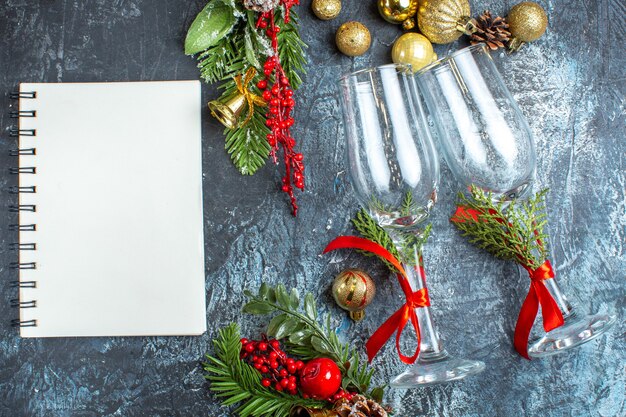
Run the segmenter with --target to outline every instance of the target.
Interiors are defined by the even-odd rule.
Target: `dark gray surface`
[[[564,289],[585,310],[612,310],[620,313],[618,324],[609,335],[564,355],[528,363],[511,350],[512,331],[529,279],[514,265],[494,260],[464,242],[446,221],[453,209],[454,182],[444,167],[440,202],[433,213],[434,233],[425,253],[435,317],[450,352],[485,360],[488,369],[482,374],[465,381],[430,388],[390,392],[386,398],[398,411],[398,416],[616,416],[625,414],[624,297],[625,178],[624,173],[625,11],[622,0],[541,0],[551,18],[548,34],[513,57],[503,57],[500,65],[536,136],[539,162],[538,186],[552,188],[548,198],[553,263]],[[340,18],[326,23],[315,19],[306,0],[300,8],[303,38],[309,45],[309,75],[297,95],[296,136],[307,161],[307,192],[298,196],[301,207],[298,219],[292,218],[284,195],[277,190],[278,171],[270,164],[253,177],[240,177],[223,152],[222,127],[204,112],[203,131],[208,334],[201,337],[20,339],[8,323],[17,313],[7,305],[16,292],[8,284],[17,275],[7,267],[16,255],[6,247],[17,238],[6,227],[17,218],[3,210],[0,219],[0,416],[213,416],[229,415],[208,392],[199,364],[217,328],[238,319],[243,287],[256,287],[262,279],[313,291],[323,309],[331,312],[343,336],[361,344],[400,302],[398,288],[375,262],[353,255],[318,256],[325,244],[338,234],[351,232],[347,221],[357,207],[353,194],[333,191],[334,173],[342,169],[342,133],[334,80],[343,72],[389,61],[390,46],[400,30],[379,18],[373,1],[344,0]],[[9,138],[8,94],[20,81],[45,82],[197,79],[195,62],[181,52],[186,29],[205,1],[77,0],[3,0],[0,5],[0,109],[0,193],[4,210],[15,200],[6,190],[17,181],[7,171],[16,162],[7,155],[15,140]],[[330,279],[342,268],[362,266],[372,273],[380,291],[364,322],[353,326],[333,304],[329,294]],[[353,59],[340,55],[333,46],[334,30],[346,20],[362,20],[373,32],[373,46],[365,56]],[[402,368],[389,345],[375,361],[378,382],[384,382]],[[516,2],[470,1],[475,12],[488,8],[501,14]],[[466,44],[462,41],[436,49],[440,56]],[[215,96],[215,86],[203,86],[205,102]],[[254,336],[260,328],[246,320],[245,331]]]

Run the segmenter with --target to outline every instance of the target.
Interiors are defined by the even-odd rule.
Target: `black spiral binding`
[[[20,251],[37,251],[37,244],[33,242],[20,242],[10,243],[9,248],[18,252],[18,260]],[[11,307],[21,309],[37,308],[37,300],[22,301],[18,298],[10,300]],[[36,185],[29,185],[25,186],[21,185],[10,187],[9,192],[12,194],[32,194],[37,192]],[[28,136],[34,137],[37,134],[36,129],[22,129],[18,127],[9,129],[9,136],[13,137]],[[30,204],[22,204],[18,203],[19,204],[9,205],[9,211],[14,213],[25,212],[36,212],[36,205]],[[19,166],[9,168],[9,174],[16,175],[36,174],[36,167],[32,166],[23,167]],[[36,110],[17,110],[10,112],[10,117],[15,119],[26,118],[33,118],[37,116]],[[36,156],[36,148],[18,148],[10,150],[9,154],[16,157],[25,156]],[[22,270],[32,270],[37,268],[36,262],[23,262],[19,261],[10,263],[9,267],[13,269]],[[19,279],[11,282],[11,287],[15,288],[19,291],[22,288],[37,288],[37,281],[20,281]],[[36,224],[18,224],[9,225],[9,230],[19,232],[36,231]],[[10,324],[15,327],[36,327],[38,321],[34,319],[30,320],[13,319]],[[9,98],[16,99],[36,99],[38,93],[34,92],[12,92]]]
[[[11,128],[9,131],[9,135],[10,137],[29,136],[36,136],[36,129],[21,129]]]

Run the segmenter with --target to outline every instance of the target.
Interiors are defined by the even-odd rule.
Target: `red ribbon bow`
[[[561,312],[556,302],[542,281],[547,279],[554,278],[555,274],[548,259],[534,270],[523,264],[524,260],[519,262],[528,271],[531,281],[531,283],[528,294],[520,310],[514,334],[514,346],[517,352],[523,357],[530,360],[528,353],[528,341],[530,333],[538,312],[539,305],[541,305],[544,331],[548,332],[564,324],[564,320]],[[450,220],[453,222],[480,221],[481,211],[461,206],[458,206],[456,211]],[[502,224],[504,219],[498,219]]]
[[[423,288],[417,291],[412,290],[406,273],[399,260],[383,247],[367,239],[351,236],[340,236],[329,243],[323,253],[339,249],[358,249],[372,253],[388,261],[399,271],[397,275],[400,285],[406,297],[406,303],[399,309],[376,330],[366,343],[367,356],[370,362],[396,331],[396,348],[401,361],[407,364],[412,364],[417,360],[420,350],[421,338],[419,324],[415,310],[417,308],[430,306],[427,288]],[[409,321],[416,331],[417,345],[414,355],[409,357],[403,354],[400,347],[401,335]],[[423,267],[419,265],[419,272],[422,277],[425,273]]]
[[[561,312],[556,302],[542,281],[548,279],[554,278],[555,274],[548,259],[540,266],[534,270],[525,266],[530,276],[531,282],[528,294],[521,307],[516,326],[514,336],[514,346],[518,353],[526,359],[530,359],[527,348],[529,335],[536,317],[539,305],[541,305],[544,331],[548,332],[564,324],[564,320]]]

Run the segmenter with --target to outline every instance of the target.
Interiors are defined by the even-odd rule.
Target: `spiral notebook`
[[[19,242],[13,244],[20,258],[12,267],[19,269],[19,280],[15,282],[19,296],[11,302],[19,309],[19,318],[13,321],[23,337],[169,335],[197,335],[206,331],[202,198],[200,84],[196,81],[172,81],[168,82],[73,83],[23,83],[13,97],[19,100],[19,109],[10,114],[20,123],[10,134],[17,137],[18,145],[12,153],[18,157],[20,163],[10,172],[19,176],[19,185],[12,191],[18,194],[18,204],[10,208],[19,215],[19,223],[11,226],[19,232]]]

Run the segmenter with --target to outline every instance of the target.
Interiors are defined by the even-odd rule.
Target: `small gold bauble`
[[[365,314],[364,310],[371,302],[375,296],[376,290],[374,283],[367,273],[361,270],[355,269],[348,269],[339,274],[335,279],[332,286],[332,294],[336,302],[341,308],[350,312],[350,316],[353,320],[358,321],[362,319]]]
[[[538,4],[534,2],[523,2],[514,6],[510,11],[507,17],[507,21],[509,25],[509,30],[514,38],[522,42],[528,42],[536,40],[542,36],[546,30],[548,22],[547,16],[545,10]]]
[[[340,0],[313,0],[311,6],[314,13],[319,19],[324,20],[329,20],[334,18],[338,16],[341,10],[342,5]]]
[[[402,24],[405,30],[410,30],[414,25],[413,17],[417,11],[419,0],[378,0],[378,10],[382,17],[387,21],[394,24]]]
[[[392,50],[392,61],[395,63],[410,64],[414,73],[434,61],[433,60],[434,51],[432,45],[426,37],[420,34],[411,32],[404,34],[397,39],[394,44]]]
[[[339,27],[336,33],[336,44],[339,50],[346,55],[351,56],[358,56],[364,54],[369,49],[371,42],[371,38],[369,30],[364,25],[359,22],[354,21],[352,22],[346,22]]]
[[[425,36],[433,43],[444,44],[452,42],[459,38],[464,33],[469,34],[476,29],[471,22],[470,6],[468,0],[421,0],[418,8],[417,19],[419,30]]]

